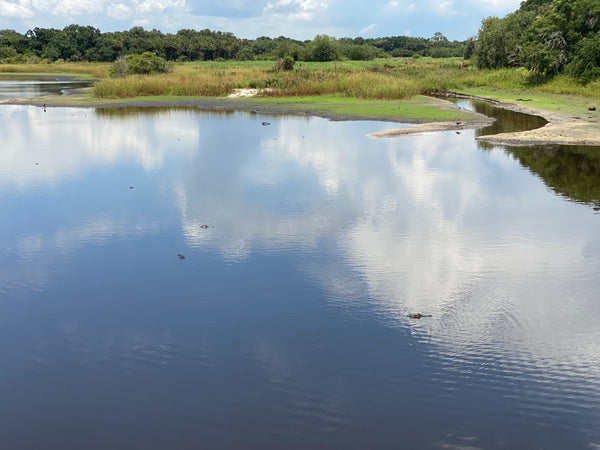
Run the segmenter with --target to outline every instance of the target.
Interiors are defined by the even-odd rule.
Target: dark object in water
[[[210,226],[203,224],[205,225],[201,225],[200,228],[203,229],[208,229],[209,227]]]
[[[179,259],[180,260],[185,260],[186,258],[183,254],[179,254],[177,255]]]
[[[264,121],[260,124],[263,126],[265,126],[272,125],[268,122]]]
[[[596,107],[591,107],[587,109],[590,111],[596,111]]]
[[[424,317],[433,317],[430,315],[425,315],[418,313],[411,313],[407,315],[408,318],[415,319],[420,319]]]
[[[134,187],[133,186],[129,186],[129,189],[134,189]]]

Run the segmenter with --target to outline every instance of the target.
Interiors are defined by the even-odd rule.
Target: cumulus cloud
[[[103,31],[123,30],[136,25],[159,29],[165,32],[175,32],[183,28],[207,28],[232,32],[239,37],[253,39],[260,35],[275,37],[281,35],[301,40],[311,38],[318,34],[327,34],[338,37],[365,35],[376,32],[380,36],[408,35],[417,36],[430,36],[437,31],[444,33],[450,39],[465,39],[476,32],[482,19],[490,15],[502,16],[518,8],[520,0],[427,0],[420,2],[413,0],[376,0],[366,3],[359,0],[215,0],[196,0],[192,2],[184,0],[0,0],[0,28],[12,28],[22,32],[35,26],[61,28],[71,23],[96,26]]]
[[[0,17],[22,19],[26,19],[31,17],[35,14],[33,12],[29,7],[29,2],[26,0],[21,0],[17,2],[12,2],[0,0]]]
[[[22,0],[14,1],[0,0],[0,17],[5,18],[29,19],[41,13],[74,18],[81,16],[100,16],[105,15],[110,18],[120,20],[126,19],[135,16],[141,20],[150,20],[145,17],[139,17],[145,15],[162,12],[170,8],[181,9],[185,7],[185,0],[130,0],[122,2],[110,0]]]
[[[107,15],[112,18],[117,20],[122,19],[129,18],[131,13],[131,8],[123,3],[117,4],[112,4],[108,6],[107,11]]]
[[[137,10],[141,13],[147,13],[160,12],[165,10],[168,8],[180,8],[185,6],[185,0],[144,0],[137,5]]]
[[[326,2],[318,0],[278,0],[275,2],[268,2],[263,11],[266,16],[270,16],[274,18],[294,21],[296,20],[311,21],[317,19],[320,15],[324,14],[328,7]]]

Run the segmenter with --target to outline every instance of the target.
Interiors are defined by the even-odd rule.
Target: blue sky
[[[441,32],[451,40],[462,40],[476,34],[482,19],[489,16],[503,16],[519,8],[520,0],[294,0],[0,0],[0,29],[13,29],[22,33],[35,26],[61,28],[72,23],[95,26],[103,31],[127,30],[134,26],[142,26],[147,29],[155,28],[165,32],[175,32],[181,28],[221,30],[234,33],[238,37],[251,39],[261,36],[277,37],[281,35],[302,40],[311,39],[318,34],[326,34],[337,37],[373,37],[402,35],[420,37],[431,37],[436,32]]]

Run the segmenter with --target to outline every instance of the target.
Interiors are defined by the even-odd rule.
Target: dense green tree
[[[523,66],[531,71],[533,80],[543,80],[567,71],[585,83],[600,77],[598,51],[600,24],[600,2],[596,0],[527,0],[521,4],[520,9],[502,19],[496,18],[488,18],[484,20],[478,34],[475,52],[478,66],[491,68]]]
[[[308,61],[317,61],[321,62],[337,60],[339,55],[335,38],[325,35],[317,35],[305,48],[304,59]]]
[[[165,34],[155,29],[148,31],[141,27],[134,27],[129,30],[103,33],[94,27],[72,24],[61,30],[52,28],[34,28],[23,35],[12,30],[0,30],[0,55],[7,60],[26,59],[30,57],[36,57],[51,61],[62,59],[69,61],[113,61],[131,54],[153,53],[169,61],[235,59],[243,60],[262,59],[278,60],[289,56],[296,60],[325,61],[344,59],[366,60],[382,56],[411,56],[415,53],[434,56],[463,56],[465,42],[450,41],[439,32],[429,39],[400,36],[366,39],[361,37],[336,39],[328,36],[319,36],[303,42],[282,36],[274,38],[263,36],[253,40],[242,40],[230,33],[220,31],[184,29],[174,34]]]

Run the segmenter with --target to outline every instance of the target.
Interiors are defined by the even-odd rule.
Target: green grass
[[[108,76],[108,70],[111,64],[105,63],[52,63],[48,64],[0,64],[0,74],[38,75],[65,76],[75,76],[84,79],[100,79]]]
[[[584,118],[596,122],[600,121],[600,118],[594,114],[590,115],[588,108],[595,107],[600,110],[600,98],[589,96],[558,94],[541,90],[517,90],[481,88],[466,88],[460,91],[465,94],[489,98],[499,101],[520,104],[524,106],[543,110],[556,112],[576,117]],[[529,101],[521,101],[524,99]]]
[[[422,96],[416,96],[409,100],[394,101],[386,100],[369,100],[346,97],[339,95],[326,95],[328,96],[280,97],[242,99],[242,103],[270,108],[280,108],[289,111],[306,111],[328,116],[378,118],[437,121],[452,120],[461,120],[466,121],[473,120],[473,116],[458,109],[445,107],[441,101]]]
[[[454,120],[458,112],[441,109],[436,105],[425,105],[422,100],[408,101],[419,95],[455,91],[514,102],[519,98],[533,98],[525,105],[583,116],[588,106],[595,106],[600,100],[600,80],[583,86],[568,76],[559,76],[543,84],[531,85],[531,74],[525,69],[480,70],[460,58],[437,59],[427,58],[388,58],[369,61],[297,62],[294,70],[288,72],[274,70],[274,61],[193,62],[176,64],[174,72],[167,74],[121,78],[107,78],[109,64],[83,63],[0,65],[0,72],[37,74],[78,75],[102,79],[93,87],[93,95],[99,102],[150,99],[225,97],[237,88],[263,88],[261,99],[239,100],[239,104],[252,103],[283,109],[281,105],[286,104],[290,108],[317,110],[340,116],[362,114],[366,117],[402,117],[409,119]]]

